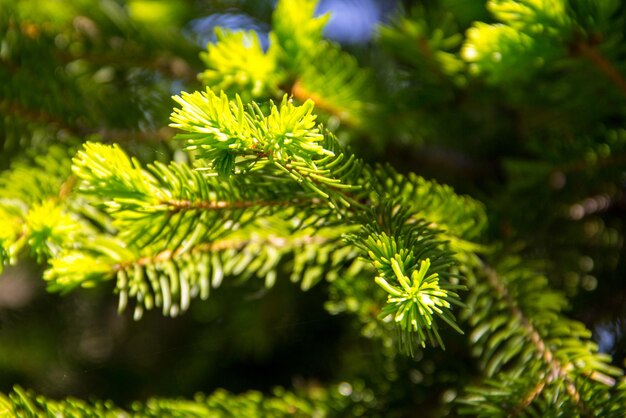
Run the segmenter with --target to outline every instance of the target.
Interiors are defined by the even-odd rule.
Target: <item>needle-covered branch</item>
[[[454,197],[453,191],[441,189],[439,198],[427,198],[437,189],[416,177],[404,178],[384,175],[385,171],[368,166],[338,144],[334,136],[315,123],[312,101],[297,107],[285,98],[279,108],[271,103],[267,114],[254,104],[245,107],[238,97],[232,102],[225,94],[204,93],[184,94],[177,99],[182,107],[172,115],[173,125],[189,133],[180,135],[196,159],[196,169],[180,163],[143,165],[117,147],[88,142],[73,160],[73,172],[79,180],[78,188],[109,214],[117,231],[115,238],[102,236],[53,258],[46,274],[50,290],[68,291],[78,286],[89,286],[116,277],[121,309],[129,298],[137,299],[135,316],[158,305],[168,316],[186,310],[192,297],[207,298],[211,281],[218,284],[224,274],[247,277],[256,275],[273,284],[279,261],[288,253],[294,254],[293,277],[307,288],[324,276],[352,263],[359,249],[378,272],[377,283],[389,293],[381,317],[393,316],[401,332],[400,342],[412,353],[414,346],[428,342],[444,346],[437,330],[436,316],[460,332],[450,308],[461,304],[457,291],[463,288],[451,274],[453,260],[436,226],[447,216],[428,210],[444,210],[443,196]],[[467,222],[455,215],[448,220],[464,230],[475,227],[471,213]],[[230,172],[218,171],[225,154],[234,158]],[[339,251],[348,233],[361,238],[349,238],[352,250]],[[345,257],[325,267],[333,249]],[[350,275],[359,274],[360,269],[350,268]],[[398,207],[389,206],[390,199],[396,199]],[[464,232],[449,230],[448,236]],[[368,201],[375,211],[365,209]],[[420,198],[426,204],[414,206]],[[362,227],[366,233],[354,235]]]
[[[625,410],[617,404],[605,404],[614,391],[616,396],[624,396],[621,389],[614,387],[622,371],[610,364],[610,356],[600,353],[596,344],[590,340],[591,334],[582,323],[566,318],[561,311],[567,306],[563,294],[549,289],[545,277],[520,265],[519,260],[509,259],[499,264],[496,269],[484,266],[485,281],[474,283],[468,304],[471,310],[470,323],[473,329],[469,336],[475,353],[480,359],[480,365],[487,377],[483,385],[468,389],[468,395],[462,401],[466,413],[483,417],[500,416],[505,413],[514,416],[532,416],[532,411],[546,410],[547,405],[554,409],[554,416],[619,416]]]

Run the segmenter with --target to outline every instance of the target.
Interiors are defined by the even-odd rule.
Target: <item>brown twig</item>
[[[163,201],[162,203],[168,206],[171,212],[176,212],[184,210],[210,210],[233,209],[242,209],[254,207],[291,207],[304,204],[308,205],[315,204],[320,204],[321,200],[317,198],[304,200],[300,199],[288,201],[202,201],[180,200],[171,200]]]
[[[352,126],[356,125],[354,118],[350,114],[349,112],[339,107],[334,105],[315,93],[307,90],[302,84],[300,80],[298,80],[293,85],[291,89],[291,95],[300,101],[305,101],[308,99],[312,100],[315,104],[315,106],[325,112],[337,117],[340,120],[346,124]]]
[[[214,252],[232,249],[238,250],[250,244],[256,244],[260,246],[271,246],[275,248],[284,248],[290,245],[293,247],[300,247],[312,244],[322,244],[328,241],[326,238],[313,236],[306,236],[293,239],[276,236],[270,236],[264,239],[234,239],[198,244],[190,249],[180,248],[173,250],[164,250],[154,255],[141,257],[135,260],[118,264],[113,266],[113,273],[126,269],[131,266],[145,266],[174,259],[185,252],[194,253]]]
[[[579,54],[587,59],[592,63],[615,84],[615,85],[626,97],[626,80],[608,59],[593,45],[587,42],[580,42],[575,44],[574,49]]]

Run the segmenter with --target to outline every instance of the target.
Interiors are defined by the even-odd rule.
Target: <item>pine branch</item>
[[[311,58],[316,56],[316,51],[323,38],[323,29],[330,18],[329,14],[315,17],[314,15],[318,0],[281,0],[277,4],[272,17],[272,28],[278,42],[284,50],[285,56],[289,59],[285,62],[289,71],[297,73],[299,69],[311,63]]]
[[[499,298],[504,299],[513,317],[521,323],[523,330],[528,336],[534,347],[538,357],[544,361],[549,371],[544,381],[539,382],[537,386],[527,395],[524,398],[523,404],[527,405],[535,398],[540,395],[541,391],[545,386],[545,382],[549,383],[553,380],[559,378],[564,380],[569,394],[577,405],[581,406],[581,410],[585,411],[586,407],[581,404],[581,398],[579,393],[568,373],[570,367],[566,367],[560,363],[548,344],[526,316],[519,308],[506,287],[495,271],[490,266],[485,266],[484,270],[490,285],[496,291]],[[611,385],[615,385],[615,380],[604,374],[595,374],[603,380]]]
[[[368,118],[373,117],[376,113],[374,102],[373,75],[368,71],[361,68],[355,58],[329,43],[321,43],[316,47],[317,57],[313,57],[294,74],[295,81],[291,88],[291,95],[302,103],[312,99],[318,109],[338,119],[349,127],[363,130],[369,122]]]
[[[232,101],[222,92],[219,97],[208,89],[207,92],[190,94],[185,93],[175,99],[183,106],[172,114],[172,126],[188,132],[177,136],[187,142],[186,149],[197,152],[198,157],[212,162],[212,168],[224,177],[236,172],[242,173],[269,165],[275,169],[270,175],[275,176],[283,172],[303,187],[330,201],[331,206],[348,206],[359,203],[341,191],[354,191],[359,186],[347,184],[340,176],[356,178],[362,165],[351,155],[346,157],[335,138],[329,133],[322,133],[322,128],[315,125],[316,116],[312,114],[314,103],[309,101],[297,107],[285,96],[279,108],[271,102],[269,115],[265,116],[259,107],[253,104],[246,109],[238,96]],[[339,178],[332,177],[340,174]]]
[[[71,212],[67,201],[72,184],[68,151],[56,146],[49,148],[44,156],[39,155],[14,162],[10,169],[0,174],[0,241],[0,272],[4,265],[16,263],[22,250],[26,247],[30,247],[31,253],[41,262],[51,256],[59,253],[64,243],[71,242],[82,227]]]
[[[267,52],[263,51],[258,35],[254,31],[240,32],[229,32],[216,27],[215,34],[218,41],[214,44],[209,44],[206,51],[200,55],[207,69],[199,75],[200,81],[217,93],[224,91],[232,95],[236,93],[242,96],[246,100],[279,96],[279,86],[285,77],[285,73],[279,67],[279,59],[282,52],[274,37],[270,36],[270,46]]]
[[[81,417],[94,418],[106,418],[127,417],[138,418],[183,417],[200,418],[204,417],[225,418],[236,416],[243,416],[252,418],[275,417],[279,418],[317,416],[323,417],[336,415],[349,416],[362,409],[367,402],[356,400],[340,395],[336,384],[327,388],[313,387],[300,389],[294,392],[279,388],[274,388],[271,394],[263,394],[257,391],[250,391],[240,394],[235,394],[219,389],[210,395],[198,394],[192,399],[151,398],[144,402],[134,402],[129,408],[123,409],[110,401],[94,401],[88,402],[70,397],[59,400],[54,400],[17,386],[7,395],[0,394],[0,414],[24,418],[49,416],[75,418]]]
[[[352,127],[362,127],[367,121],[367,116],[373,114],[373,79],[370,73],[360,67],[353,56],[342,51],[338,46],[322,40],[322,30],[330,16],[315,17],[314,12],[317,2],[313,0],[300,1],[282,0],[277,5],[273,15],[273,29],[269,35],[269,49],[263,52],[257,34],[253,31],[230,32],[217,28],[215,32],[217,39],[216,44],[209,44],[206,51],[200,55],[207,69],[198,77],[205,85],[216,93],[224,91],[230,96],[238,93],[246,102],[250,100],[279,99],[286,90],[303,104],[312,99],[318,108]]]
[[[373,257],[374,266],[392,259],[397,250],[400,262],[407,264],[407,271],[397,267],[392,275],[390,271],[382,272],[379,284],[389,292],[396,283],[402,284],[406,277],[418,274],[410,279],[415,284],[415,289],[407,290],[411,285],[403,286],[410,295],[405,298],[406,303],[389,297],[385,316],[403,309],[410,315],[396,314],[396,322],[400,323],[408,351],[412,351],[414,333],[421,344],[426,340],[443,345],[431,316],[434,310],[446,322],[457,329],[454,318],[448,310],[450,303],[461,304],[454,290],[463,289],[444,280],[441,287],[437,284],[439,276],[447,278],[447,269],[452,263],[451,255],[435,251],[439,242],[425,238],[435,234],[419,222],[416,227],[403,226],[407,221],[403,214],[410,206],[409,202],[400,212],[387,205],[397,197],[389,195],[389,186],[384,178],[376,186],[376,175],[373,170],[351,156],[343,158],[345,154],[330,134],[319,139],[315,136],[307,140],[305,135],[300,141],[280,142],[286,149],[276,156],[274,147],[278,144],[272,137],[272,132],[293,132],[292,126],[307,126],[312,129],[311,120],[312,102],[299,108],[291,106],[284,100],[280,109],[273,107],[270,112],[272,120],[266,119],[259,110],[252,108],[246,114],[239,99],[229,105],[225,94],[219,98],[209,91],[201,96],[197,94],[179,102],[184,106],[173,114],[175,126],[194,133],[181,135],[195,147],[202,146],[206,151],[202,157],[219,160],[221,156],[217,151],[225,146],[244,154],[251,153],[257,158],[264,157],[297,182],[308,185],[320,196],[343,204],[330,206],[343,218],[354,219],[357,223],[373,229],[360,238],[352,238],[353,242]],[[401,246],[389,244],[389,251],[374,257],[379,244],[378,240],[370,235],[382,227],[390,228],[390,238],[385,235],[380,236],[383,240],[392,239],[408,240]],[[380,212],[365,213],[359,197],[352,195],[366,185],[376,192],[369,198],[379,206]],[[431,284],[421,285],[429,268],[423,263],[422,274],[413,273],[419,262],[428,259],[432,265],[432,273],[425,281]],[[412,302],[422,294],[425,300],[434,300],[434,308],[422,304],[420,308],[412,309]],[[229,110],[218,117],[216,112],[217,108]],[[302,171],[311,178],[311,183],[306,184]],[[324,140],[322,147],[310,143]],[[398,298],[398,292],[394,291],[390,295]],[[317,135],[318,129],[313,129],[311,133]],[[287,162],[276,162],[279,157]],[[419,255],[412,252],[420,248]],[[207,128],[202,128],[199,123],[204,123]],[[409,188],[405,196],[414,190]],[[219,135],[224,130],[228,135]]]
[[[181,135],[191,150],[199,153],[197,170],[178,164],[155,164],[143,169],[137,160],[127,157],[119,147],[88,143],[75,157],[73,171],[82,180],[80,191],[97,197],[120,231],[116,239],[101,237],[52,260],[46,275],[50,290],[67,292],[78,286],[91,286],[117,275],[121,309],[130,296],[139,300],[134,315],[140,317],[144,308],[162,306],[165,314],[175,315],[189,306],[189,299],[195,294],[208,297],[208,272],[198,270],[198,265],[210,265],[222,272],[217,254],[228,254],[231,274],[249,276],[257,271],[272,283],[282,248],[273,246],[270,237],[260,243],[250,236],[265,222],[275,222],[277,216],[292,220],[276,235],[285,237],[289,234],[332,234],[332,246],[305,239],[308,249],[300,251],[298,242],[287,241],[295,255],[294,275],[303,277],[303,286],[309,288],[325,270],[298,255],[310,253],[311,246],[325,257],[344,235],[361,225],[365,230],[349,239],[379,270],[378,284],[390,294],[382,316],[393,315],[402,331],[400,342],[410,352],[416,343],[424,345],[425,341],[443,346],[433,314],[460,332],[450,306],[461,305],[457,291],[464,287],[451,283],[450,267],[455,263],[450,253],[440,250],[445,244],[433,226],[439,223],[455,225],[468,231],[478,226],[471,211],[467,220],[453,214],[453,207],[467,203],[454,200],[454,192],[413,177],[406,181],[398,176],[396,185],[340,147],[336,139],[315,125],[311,102],[299,107],[284,99],[280,107],[271,106],[267,116],[256,106],[244,107],[240,99],[230,102],[223,92],[219,97],[209,90],[205,93],[184,94],[178,99],[182,106],[171,116],[176,126],[190,133]],[[219,166],[226,156],[235,156],[227,170]],[[443,210],[439,216],[427,212],[430,204]],[[368,199],[374,204],[374,212],[363,210]],[[264,248],[255,258],[249,247]],[[420,197],[424,206],[413,206],[412,199]],[[240,243],[238,248],[228,248],[231,238]],[[399,207],[388,204],[398,198]],[[461,231],[449,230],[449,238]],[[338,228],[339,221],[349,229]],[[444,203],[449,196],[454,204]],[[355,251],[346,260],[357,256]]]
[[[499,273],[487,265],[481,267],[485,275],[487,287],[477,282],[472,285],[472,294],[469,304],[472,309],[470,322],[474,329],[470,336],[475,352],[480,354],[482,367],[488,377],[481,387],[469,388],[467,397],[461,401],[465,406],[462,411],[480,416],[497,416],[504,411],[510,416],[526,416],[527,412],[547,401],[565,411],[571,409],[578,416],[593,416],[607,406],[603,402],[616,382],[614,376],[619,376],[623,372],[609,364],[610,356],[598,353],[596,345],[588,340],[590,333],[579,323],[564,318],[560,313],[566,302],[561,294],[548,291],[546,280],[533,272],[524,270],[514,261],[507,261],[499,269]],[[620,405],[613,405],[610,409],[612,414],[620,414]],[[503,382],[508,382],[509,388],[500,391]]]
[[[222,240],[175,248],[144,255],[137,251],[129,250],[120,240],[104,237],[90,238],[80,249],[67,251],[51,261],[51,267],[45,273],[49,291],[66,293],[79,286],[88,287],[116,278],[120,312],[125,309],[129,299],[137,299],[134,316],[137,320],[143,315],[143,311],[161,307],[165,315],[175,316],[187,310],[193,297],[208,298],[211,287],[218,287],[224,277],[235,276],[248,279],[254,275],[265,279],[266,286],[271,286],[275,280],[280,261],[291,253],[294,257],[292,281],[302,281],[302,287],[307,289],[325,275],[355,262],[357,252],[343,253],[341,258],[329,257],[330,253],[342,249],[341,236],[351,228],[337,227],[313,230],[309,229],[290,234],[284,234],[286,225],[275,224],[273,228],[261,221],[251,226],[248,231],[237,231]],[[261,235],[259,227],[266,232]]]

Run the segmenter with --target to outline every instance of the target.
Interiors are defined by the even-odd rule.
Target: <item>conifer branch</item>
[[[190,150],[199,152],[202,164],[195,171],[184,165],[155,163],[143,169],[137,160],[128,157],[116,146],[87,143],[74,159],[73,172],[82,179],[81,191],[98,197],[120,230],[118,236],[128,243],[124,249],[114,240],[102,240],[93,246],[85,245],[85,256],[73,251],[52,262],[52,267],[46,274],[52,290],[66,291],[80,285],[92,285],[112,274],[117,274],[121,308],[130,295],[138,298],[135,317],[141,316],[142,308],[162,305],[164,313],[174,315],[188,307],[191,289],[202,288],[204,297],[208,295],[206,272],[200,273],[192,264],[195,256],[209,251],[235,251],[231,256],[243,257],[234,272],[243,272],[250,261],[249,246],[263,247],[264,243],[246,238],[245,231],[258,225],[258,221],[274,219],[280,212],[298,222],[289,227],[304,234],[309,217],[316,234],[332,226],[337,239],[350,230],[336,229],[333,224],[340,218],[346,224],[366,228],[349,240],[369,255],[379,273],[378,284],[390,293],[383,315],[393,315],[403,331],[402,344],[411,353],[415,342],[443,345],[434,317],[439,318],[461,333],[451,312],[452,305],[462,306],[457,292],[465,287],[451,283],[449,268],[455,263],[450,253],[439,249],[444,244],[429,224],[462,222],[462,228],[475,229],[474,220],[456,215],[443,199],[454,195],[452,191],[426,186],[421,202],[423,211],[434,201],[441,205],[442,217],[426,222],[411,204],[412,195],[417,198],[422,191],[409,181],[397,179],[400,193],[396,196],[381,171],[374,170],[341,148],[334,136],[313,123],[312,101],[296,107],[284,99],[279,108],[272,104],[267,116],[255,105],[245,108],[239,98],[231,102],[223,92],[219,97],[208,90],[201,94],[184,94],[177,99],[182,106],[173,113],[174,126],[188,132],[180,135]],[[318,247],[326,245],[307,238],[303,242]],[[298,262],[293,274],[302,275],[302,263]],[[313,275],[304,272],[303,283],[310,283]],[[367,200],[374,202],[374,212],[365,209]],[[222,168],[220,163],[233,154],[235,158]],[[307,208],[300,216],[294,210],[302,205]],[[172,304],[172,294],[180,298],[180,304]],[[397,197],[406,201],[390,204]],[[144,280],[144,267],[151,280]],[[453,246],[464,247],[459,239]],[[329,206],[311,204],[325,202]],[[293,249],[299,245],[286,243]]]
[[[286,207],[318,205],[322,203],[319,198],[312,198],[307,200],[298,199],[279,201],[209,201],[187,200],[182,199],[174,200],[164,200],[161,203],[169,207],[169,211],[173,213],[186,210],[207,210],[240,209],[259,207]]]
[[[567,373],[564,367],[558,362],[550,349],[537,330],[519,308],[506,287],[499,277],[495,270],[488,266],[484,266],[484,270],[486,275],[491,286],[499,297],[506,301],[508,308],[513,316],[520,321],[531,342],[532,342],[539,356],[546,364],[550,368],[552,377],[553,375],[567,377]],[[576,398],[580,397],[576,393]]]
[[[275,417],[280,418],[313,416],[317,417],[336,416],[350,416],[363,409],[363,402],[341,395],[336,384],[331,384],[328,388],[318,387],[303,387],[294,392],[279,387],[272,389],[268,395],[253,390],[237,394],[219,389],[208,395],[198,393],[191,399],[150,398],[143,402],[134,402],[130,408],[124,409],[110,401],[85,401],[70,397],[58,400],[50,398],[15,385],[7,395],[0,393],[0,415],[14,417],[47,417],[140,418],[181,417],[200,418],[204,417],[223,418],[238,416],[253,418]],[[363,397],[364,390],[355,390],[358,396]]]
[[[328,238],[317,236],[305,236],[293,238],[283,236],[271,235],[263,238],[254,238],[226,239],[214,242],[198,244],[190,248],[184,247],[180,247],[173,250],[168,249],[160,252],[154,255],[144,256],[118,264],[112,266],[112,272],[117,272],[135,266],[146,266],[161,262],[174,260],[185,253],[212,253],[227,250],[240,250],[245,247],[252,244],[260,247],[268,245],[278,249],[303,247],[307,245],[321,245],[329,242]]]
[[[546,342],[539,331],[517,305],[507,288],[494,269],[489,266],[484,266],[484,270],[487,278],[491,286],[496,292],[499,297],[506,301],[508,308],[513,316],[520,321],[525,331],[536,350],[538,357],[542,359],[551,372],[547,375],[548,383],[555,378],[561,378],[566,382],[569,394],[576,403],[581,402],[581,396],[574,383],[569,376],[574,365],[570,364],[563,365],[558,359],[554,352],[549,348],[550,344]],[[615,385],[615,379],[597,371],[588,374],[600,382],[611,386]]]
[[[323,30],[331,15],[316,16],[317,0],[279,0],[274,8],[267,49],[260,32],[220,29],[201,57],[205,67],[199,78],[207,90],[177,95],[169,127],[136,132],[119,127],[157,126],[164,92],[192,88],[194,84],[170,84],[174,75],[189,83],[192,65],[178,60],[187,54],[187,43],[152,25],[166,12],[172,29],[191,16],[193,2],[103,1],[92,19],[87,4],[48,8],[39,0],[0,0],[0,27],[8,30],[0,52],[9,82],[0,87],[4,149],[10,150],[0,161],[12,167],[0,174],[0,265],[14,264],[27,250],[43,267],[48,291],[64,294],[78,288],[108,285],[118,297],[118,311],[133,310],[135,320],[151,309],[172,317],[187,311],[198,298],[204,300],[225,280],[245,294],[287,277],[305,291],[324,279],[329,296],[325,308],[332,314],[349,312],[360,320],[360,339],[340,338],[346,349],[362,343],[361,337],[381,339],[380,349],[359,363],[372,368],[353,380],[358,359],[337,367],[341,385],[326,384],[302,395],[278,390],[274,395],[217,393],[188,400],[157,399],[134,403],[128,412],[110,402],[55,401],[18,387],[0,398],[0,414],[35,416],[344,416],[394,414],[401,397],[413,401],[443,392],[437,411],[453,413],[449,394],[465,390],[459,411],[483,418],[592,416],[622,418],[626,412],[626,379],[584,325],[565,316],[568,299],[526,260],[506,255],[507,245],[487,240],[498,236],[498,221],[505,220],[524,244],[560,225],[559,241],[582,236],[578,253],[553,250],[563,268],[577,259],[589,282],[618,263],[623,235],[615,216],[622,184],[619,169],[585,170],[623,163],[626,136],[616,128],[625,118],[617,94],[609,94],[603,106],[587,106],[597,93],[613,86],[626,96],[626,76],[622,73],[624,8],[618,0],[488,0],[485,7],[446,1],[430,2],[380,30],[373,53],[354,56],[326,39]],[[434,181],[365,162],[343,144],[370,138],[390,150],[407,150],[426,137],[444,147],[459,146],[459,154],[487,152],[495,167],[506,163],[506,182],[498,169],[475,184],[421,149],[419,159],[401,154],[396,162],[434,176],[452,174],[462,188],[488,193],[483,204]],[[536,186],[537,196],[565,206],[577,202],[606,222],[551,223],[555,217],[525,213],[536,203],[521,194]],[[467,345],[478,367],[441,366],[441,352],[411,366],[396,360],[399,350],[418,355],[429,346],[445,346],[456,352]],[[13,164],[11,153],[30,142],[41,148],[58,137],[64,141],[63,154],[50,149],[47,156]],[[601,182],[577,188],[544,181],[552,169]],[[166,139],[176,135],[180,142],[169,147],[174,161],[141,141]],[[69,149],[66,135],[91,137],[77,153]],[[443,330],[468,333],[467,344],[447,338]],[[425,385],[405,385],[404,371],[414,383],[426,376]],[[319,117],[339,133],[335,134],[319,124]],[[492,88],[470,78],[479,74]],[[260,7],[247,1],[246,12]],[[129,147],[102,144],[128,142]],[[489,228],[487,213],[495,220]]]
[[[528,406],[531,405],[534,400],[540,396],[546,385],[546,379],[541,379],[536,386],[531,389],[528,393],[524,395],[522,399],[512,410],[510,415],[514,417],[518,416],[525,411]]]
[[[578,415],[590,416],[605,406],[601,400],[615,384],[614,376],[619,376],[622,372],[608,363],[608,356],[598,353],[597,346],[588,340],[589,332],[580,324],[562,317],[560,312],[564,305],[564,298],[559,294],[545,289],[545,279],[530,271],[519,270],[514,261],[506,261],[501,267],[502,273],[485,264],[480,265],[489,290],[479,283],[474,283],[471,306],[475,309],[472,313],[474,330],[469,338],[481,355],[483,368],[488,376],[496,376],[486,380],[482,388],[470,388],[468,392],[474,394],[461,402],[472,407],[464,410],[482,416],[492,416],[495,410],[506,411],[510,414],[522,414],[533,404],[547,401],[563,405],[569,402]],[[485,302],[493,297],[493,292],[496,296],[492,312],[485,311]],[[516,387],[501,391],[496,390],[505,380]],[[567,394],[567,399],[562,399],[561,394]]]
[[[291,86],[291,93],[293,97],[302,102],[309,100],[311,100],[315,103],[316,107],[323,111],[336,117],[343,122],[350,126],[354,124],[354,122],[346,111],[340,107],[328,101],[323,97],[312,91],[308,91],[300,80],[298,80]]]

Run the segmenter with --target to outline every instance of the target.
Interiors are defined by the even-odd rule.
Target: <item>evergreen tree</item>
[[[333,32],[341,18],[337,4],[312,0],[179,2],[171,0],[88,1],[0,0],[0,148],[0,336],[0,416],[468,416],[624,417],[626,412],[623,258],[626,163],[626,6],[618,0],[444,0],[402,3],[385,19],[390,2],[354,2],[350,25],[366,35],[372,15],[383,21],[370,38]]]

